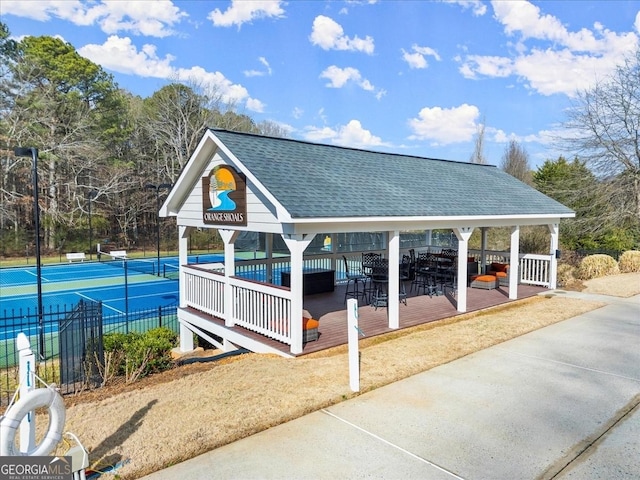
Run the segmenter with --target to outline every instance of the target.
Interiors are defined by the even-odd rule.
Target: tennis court
[[[160,306],[176,305],[178,301],[178,282],[156,275],[158,268],[157,260],[149,259],[131,259],[49,265],[43,265],[41,269],[42,301],[44,309],[75,305],[81,300],[102,301],[104,314],[123,313],[129,311],[156,308]],[[0,319],[6,316],[13,316],[20,311],[37,312],[37,280],[36,267],[0,268]],[[178,272],[178,261],[177,257],[160,258],[160,268],[161,276],[168,270]],[[222,255],[213,254],[189,258],[189,262],[220,262],[224,260]]]

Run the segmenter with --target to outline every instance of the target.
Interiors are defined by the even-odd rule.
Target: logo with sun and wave
[[[203,195],[203,220],[205,224],[242,225],[246,225],[246,177],[228,166],[222,165],[213,168],[209,174],[202,179]]]

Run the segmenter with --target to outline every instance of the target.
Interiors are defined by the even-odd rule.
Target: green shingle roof
[[[568,216],[574,213],[570,209],[521,182],[495,167],[490,166],[355,149],[293,140],[212,129],[210,130],[282,205],[293,218],[368,217],[426,217],[475,216],[548,215]]]

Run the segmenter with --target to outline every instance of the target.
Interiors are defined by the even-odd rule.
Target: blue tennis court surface
[[[158,268],[157,260],[142,259],[127,260],[126,277],[123,261],[90,262],[53,265],[43,265],[41,269],[42,301],[44,309],[75,305],[81,300],[101,301],[105,315],[169,306],[178,304],[179,298],[178,282],[156,275]],[[36,266],[31,267],[7,268],[0,269],[0,318],[14,315],[20,311],[37,312],[37,283]],[[208,255],[190,256],[189,262],[223,262],[224,256],[217,254]],[[178,257],[160,258],[160,266],[161,276],[167,268],[178,270]]]

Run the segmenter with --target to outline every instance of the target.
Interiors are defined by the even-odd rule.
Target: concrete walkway
[[[196,479],[341,479],[364,478],[399,479],[640,479],[640,295],[629,299],[596,296],[609,304],[604,307],[550,326],[268,430],[146,477],[151,480]],[[559,291],[554,294],[595,298],[581,293]]]

